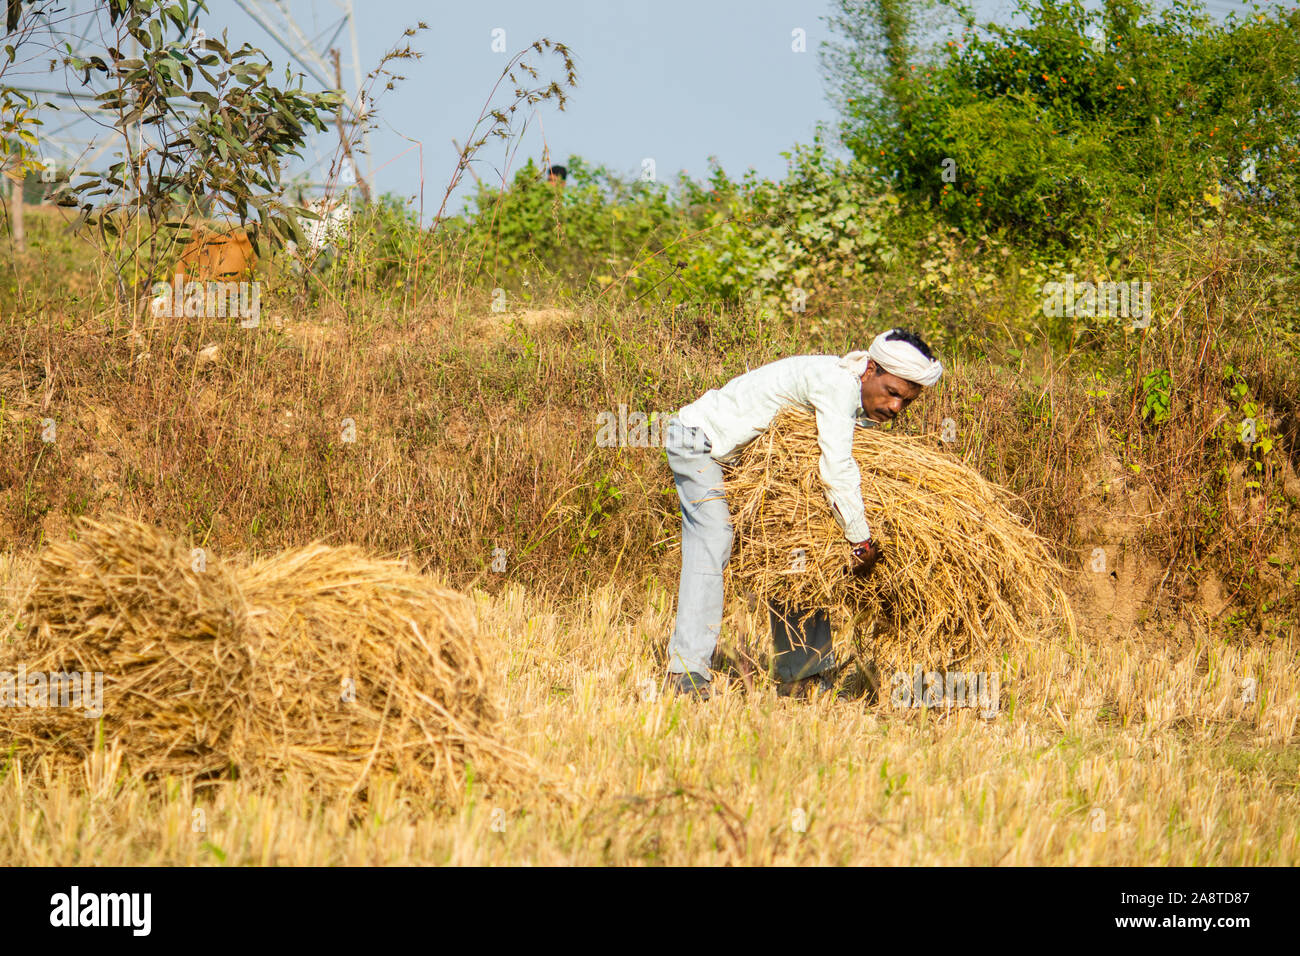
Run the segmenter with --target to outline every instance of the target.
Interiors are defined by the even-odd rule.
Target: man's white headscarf
[[[906,380],[927,387],[932,386],[938,382],[943,372],[942,364],[936,359],[929,359],[913,345],[901,339],[892,340],[887,337],[897,330],[892,329],[877,336],[867,351],[853,351],[844,356],[839,362],[840,366],[848,369],[858,378],[865,372],[868,361],[872,360],[885,371]]]

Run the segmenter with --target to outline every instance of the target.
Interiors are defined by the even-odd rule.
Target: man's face
[[[866,416],[877,422],[884,423],[894,420],[922,392],[922,386],[881,370],[872,360],[862,376],[861,399]]]

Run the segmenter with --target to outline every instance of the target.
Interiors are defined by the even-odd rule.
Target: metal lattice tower
[[[100,76],[92,71],[86,84],[62,61],[69,55],[84,58],[103,53],[111,28],[95,0],[67,0],[61,9],[56,31],[48,35],[58,45],[37,63],[49,62],[49,73],[27,71],[33,77],[30,85],[14,85],[20,91],[30,94],[42,105],[39,114],[44,123],[39,132],[39,154],[51,174],[54,166],[81,169],[90,167],[108,150],[115,146],[126,149],[126,133],[113,127],[111,114],[100,113],[95,106],[95,97],[107,90]],[[54,104],[58,109],[46,109],[44,104]]]
[[[96,110],[95,97],[109,89],[101,76],[92,71],[87,84],[61,61],[67,56],[100,56],[117,38],[102,10],[102,0],[62,0],[56,34],[58,47],[37,63],[51,62],[50,72],[27,70],[31,82],[12,85],[43,103],[58,103],[59,110],[41,109],[40,154],[46,164],[78,170],[92,168],[109,150],[124,151],[128,132],[114,127],[114,116]],[[338,90],[346,101],[340,118],[349,141],[360,141],[356,175],[371,179],[371,161],[362,92],[363,79],[352,0],[317,0],[309,5],[314,31],[310,36],[285,0],[234,0],[237,5],[288,54],[290,70],[305,74],[304,87],[316,90]],[[311,137],[303,160],[286,171],[307,178],[307,188],[341,190],[355,181],[344,173],[340,181],[340,153],[337,130],[331,129]],[[217,35],[222,27],[209,9],[207,18],[200,16],[193,27]],[[155,133],[137,128],[130,131],[136,148],[157,138]]]
[[[293,14],[289,0],[235,0],[236,4],[289,55],[293,67],[299,69],[322,90],[337,90],[343,94],[346,104],[343,111],[345,133],[351,141],[359,138],[365,168],[356,172],[368,181],[373,177],[368,130],[362,119],[365,111],[362,95],[363,75],[361,65],[353,0],[317,0],[311,6],[316,32],[310,37]],[[322,134],[310,140],[311,155],[303,171],[309,175],[311,186],[318,188],[336,185],[339,166],[337,145]],[[340,185],[350,185],[345,174]],[[346,44],[340,44],[346,30]],[[329,11],[325,17],[320,16],[321,10]]]

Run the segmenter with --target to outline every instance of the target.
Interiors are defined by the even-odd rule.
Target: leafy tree
[[[168,250],[159,240],[166,227],[182,238],[188,233],[182,218],[203,203],[248,224],[250,207],[260,213],[252,232],[277,244],[301,234],[279,198],[282,164],[288,156],[299,156],[310,130],[323,131],[338,102],[338,93],[307,93],[286,69],[283,89],[272,84],[265,54],[248,44],[230,52],[224,37],[188,42],[196,11],[205,8],[201,0],[108,0],[110,20],[119,32],[119,41],[106,58],[73,59],[72,66],[85,76],[98,71],[113,87],[97,99],[127,140],[124,157],[104,174],[86,173],[64,193],[64,203],[78,205],[102,237],[123,237],[112,260],[120,291],[127,291],[127,267],[142,267],[145,278],[152,277]],[[139,55],[127,56],[121,52],[130,39],[136,43]],[[151,143],[133,132],[149,129],[157,135]]]
[[[891,122],[878,106],[845,116],[843,138],[859,157],[879,167],[905,197],[927,200],[969,231],[1003,228],[1033,242],[1070,247],[1089,241],[1118,223],[1150,221],[1181,204],[1218,206],[1228,194],[1260,210],[1294,209],[1294,166],[1300,135],[1300,11],[1275,8],[1219,27],[1197,5],[1180,0],[1155,13],[1143,0],[1107,0],[1101,11],[1090,11],[1077,0],[1017,0],[1025,26],[969,28],[931,63],[919,65],[905,110],[906,122]]]
[[[860,156],[887,130],[908,125],[916,96],[916,65],[930,55],[925,37],[934,33],[950,16],[949,10],[939,5],[939,0],[834,0],[832,12],[826,19],[829,26],[840,38],[822,43],[821,65],[829,87],[829,98],[842,115],[845,140]]]
[[[227,38],[206,37],[195,31],[198,12],[207,10],[203,0],[103,0],[102,9],[117,37],[101,56],[66,57],[65,64],[87,84],[96,73],[109,89],[97,96],[94,117],[121,137],[120,160],[103,172],[82,171],[59,193],[60,204],[78,207],[107,257],[121,302],[131,300],[136,289],[153,281],[176,240],[188,237],[187,217],[201,211],[230,216],[250,229],[255,242],[279,245],[291,237],[302,238],[293,207],[282,202],[281,173],[286,158],[299,155],[311,131],[322,132],[340,100],[337,92],[309,93],[286,71],[282,87],[274,84],[265,54],[248,44],[230,51]],[[48,28],[57,39],[58,24],[52,20]],[[42,6],[35,17],[51,16]]]
[[[27,173],[40,170],[41,164],[38,158],[36,128],[43,124],[36,115],[37,103],[29,94],[4,83],[5,76],[17,62],[18,52],[37,30],[42,18],[53,5],[53,0],[29,0],[25,10],[22,0],[8,0],[6,9],[5,42],[0,62],[0,167],[20,179]]]

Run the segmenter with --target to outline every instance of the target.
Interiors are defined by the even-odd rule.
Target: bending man
[[[860,472],[852,456],[854,428],[894,421],[922,391],[940,380],[943,368],[921,337],[899,328],[878,335],[867,351],[838,356],[807,355],[783,358],[733,379],[720,389],[713,389],[669,419],[665,449],[679,495],[682,517],[682,567],[675,629],[668,646],[670,688],[704,699],[709,695],[710,663],[719,635],[723,613],[723,570],[730,556],[733,532],[723,485],[722,466],[762,432],[784,407],[803,407],[815,414],[820,448],[819,470],[832,511],[853,551],[852,566],[856,573],[866,573],[881,557],[880,545],[872,541],[861,495]],[[778,693],[800,693],[813,684],[825,686],[824,673],[834,667],[828,615],[823,611],[812,614],[794,608],[771,608]]]

